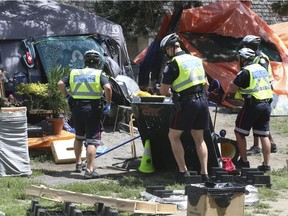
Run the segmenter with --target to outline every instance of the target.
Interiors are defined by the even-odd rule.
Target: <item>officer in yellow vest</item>
[[[257,63],[264,67],[268,72],[269,76],[269,79],[271,83],[273,82],[272,67],[271,69],[270,61],[269,57],[260,50],[260,48],[261,38],[257,36],[253,35],[246,35],[243,39],[241,43],[242,44],[244,48],[249,48],[255,51],[256,56],[253,63]],[[260,154],[261,150],[259,146],[259,142],[260,138],[256,136],[254,138],[254,142],[250,149],[247,150],[247,155],[251,155]],[[271,144],[271,153],[276,153],[277,151],[277,146],[274,141],[271,134],[271,130],[269,136],[269,137]]]
[[[202,182],[209,181],[208,170],[207,166],[208,160],[208,152],[206,144],[204,140],[204,130],[209,129],[209,115],[208,102],[206,98],[205,92],[209,87],[201,59],[186,53],[180,48],[179,38],[177,34],[173,33],[168,35],[161,40],[160,47],[171,60],[167,64],[164,69],[160,89],[160,93],[163,95],[169,95],[170,87],[173,94],[174,102],[176,110],[171,119],[169,127],[169,132],[168,136],[170,141],[173,153],[178,166],[178,171],[176,175],[176,182],[180,183],[184,183],[185,177],[190,175],[185,162],[184,149],[180,137],[183,132],[186,131],[190,132],[194,140],[201,167],[200,173],[202,176]]]
[[[86,150],[87,167],[84,176],[86,179],[99,178],[99,174],[94,169],[94,158],[95,160],[97,146],[101,145],[101,129],[100,118],[102,109],[101,98],[103,94],[103,88],[105,95],[106,103],[104,106],[103,113],[106,114],[110,111],[112,94],[112,90],[107,78],[99,67],[101,63],[101,57],[99,52],[95,50],[88,50],[84,55],[84,59],[86,67],[82,69],[73,69],[68,77],[66,77],[58,82],[58,88],[71,104],[72,117],[76,134],[74,145],[74,149],[76,158],[76,172],[81,172],[83,167],[81,159],[81,155],[83,146],[83,141],[86,140],[87,147]],[[71,88],[68,95],[67,88]]]
[[[253,136],[257,136],[260,137],[263,151],[263,164],[257,167],[259,170],[265,172],[271,169],[269,165],[271,145],[269,138],[269,125],[271,109],[270,105],[273,96],[268,72],[264,67],[254,61],[257,56],[253,50],[249,48],[243,48],[238,51],[240,58],[240,65],[241,69],[234,80],[231,83],[229,87],[229,92],[234,93],[236,92],[235,99],[244,99],[244,104],[237,116],[234,132],[235,132],[239,153],[241,157],[237,162],[236,166],[237,168],[246,167],[250,167],[250,163],[247,159],[246,145],[247,147],[246,138],[249,134],[252,127],[253,129]]]

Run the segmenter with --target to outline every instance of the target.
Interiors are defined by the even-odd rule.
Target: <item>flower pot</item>
[[[47,118],[47,121],[51,123],[52,123],[53,127],[53,135],[60,135],[63,128],[64,123],[64,119],[62,118]]]

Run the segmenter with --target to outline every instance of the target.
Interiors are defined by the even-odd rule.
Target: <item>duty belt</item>
[[[75,100],[73,101],[75,105],[81,105],[96,104],[97,102],[97,100]]]
[[[183,100],[181,101],[186,100],[194,100],[192,99],[196,100],[203,97],[204,96],[204,92],[197,92],[187,95],[182,95],[180,96],[180,100]]]
[[[251,97],[253,98],[245,99],[245,103],[248,104],[253,104],[264,103],[268,103],[272,102],[272,99],[262,99],[262,100],[254,98],[255,97]]]

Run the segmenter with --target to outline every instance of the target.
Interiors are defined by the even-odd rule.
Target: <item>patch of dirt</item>
[[[132,143],[127,141],[131,138],[129,133],[125,132],[113,132],[113,126],[105,128],[105,132],[102,133],[102,140],[108,148],[112,148],[116,147],[116,149],[96,159],[95,164],[98,173],[104,176],[115,175],[122,175],[128,172],[137,172],[137,167],[141,162],[139,158],[142,156],[144,149],[141,138],[135,139],[136,155],[136,159],[133,159],[134,157],[131,149]],[[32,170],[41,169],[45,170],[46,175],[37,177],[38,180],[52,187],[61,184],[65,184],[75,182],[99,181],[102,179],[88,180],[84,180],[83,176],[84,172],[80,173],[74,173],[75,163],[68,164],[40,163],[32,164]],[[234,124],[237,114],[236,112],[231,114],[231,110],[219,106],[216,113],[216,107],[210,107],[210,111],[212,122],[215,126],[215,132],[219,133],[221,129],[226,129],[226,137],[235,141],[234,128]],[[278,150],[277,153],[272,153],[270,163],[272,169],[279,169],[287,166],[287,144],[286,142],[287,138],[278,133],[271,128],[273,138],[277,145]],[[286,207],[287,200],[281,197],[274,201],[264,202],[269,204],[269,215],[275,214],[279,216],[288,216],[288,210]],[[256,167],[262,163],[262,155],[256,156],[248,156],[251,167]],[[245,207],[245,212],[249,212],[256,216],[263,215],[253,212],[253,207]],[[253,138],[251,134],[247,139],[248,141],[248,149],[253,143]],[[187,215],[186,211],[179,211],[176,215]],[[277,121],[277,117],[272,117],[271,121]],[[131,170],[125,169],[130,166]],[[273,191],[273,178],[272,180],[272,189]],[[139,135],[136,131],[135,136]],[[127,145],[122,143],[127,142]]]
[[[229,112],[230,109],[222,107],[218,108],[216,112],[216,107],[210,107],[210,111],[213,122],[216,113],[215,130],[215,132],[218,133],[223,129],[227,130],[226,131],[226,136],[224,137],[234,140],[236,140],[234,132],[235,121],[238,113],[234,111],[233,113]],[[288,159],[287,151],[288,149],[287,142],[287,138],[271,128],[270,128],[273,138],[277,146],[278,151],[275,153],[271,153],[270,158],[270,165],[272,169],[279,169],[287,166],[286,160]],[[252,168],[256,168],[257,166],[262,164],[263,160],[262,154],[258,155],[248,156],[248,159]],[[253,145],[253,141],[252,130],[247,138],[247,150]],[[271,121],[277,121],[277,119],[284,117],[271,117]],[[261,143],[260,146],[261,148]]]
[[[217,113],[215,107],[210,107],[210,111],[213,121],[216,113],[215,130],[216,133],[223,129],[225,129],[227,133],[226,137],[230,139],[236,140],[234,133],[234,126],[237,114],[237,112],[230,113],[228,108],[221,107],[217,109]],[[270,165],[273,170],[277,170],[288,166],[288,161],[287,148],[288,150],[287,141],[287,137],[284,136],[276,131],[271,126],[270,130],[274,140],[277,145],[278,152],[270,154]],[[286,196],[283,194],[288,192],[286,191],[280,192],[280,196],[274,201],[263,201],[263,203],[268,204],[269,208],[258,212],[256,211],[254,206],[245,206],[245,213],[250,213],[251,215],[258,216],[270,215],[273,216],[288,216],[287,201]],[[261,155],[248,156],[251,168],[255,168],[262,163],[263,159],[262,153]],[[247,149],[253,145],[253,137],[250,131],[250,135],[247,139]],[[277,119],[284,117],[271,117],[271,121],[277,121]],[[273,190],[273,179],[271,179],[272,186],[271,190]],[[259,213],[263,211],[265,213]],[[261,200],[258,201],[262,202]]]

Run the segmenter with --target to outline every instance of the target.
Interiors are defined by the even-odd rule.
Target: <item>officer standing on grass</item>
[[[209,86],[205,73],[201,59],[186,53],[180,48],[179,38],[177,34],[173,33],[164,37],[160,44],[160,47],[171,60],[166,65],[163,72],[163,77],[160,88],[160,93],[163,95],[168,95],[170,86],[173,94],[173,100],[176,110],[171,119],[169,127],[169,132],[168,136],[171,144],[172,150],[178,166],[178,170],[176,174],[176,182],[180,183],[184,183],[185,177],[190,176],[190,174],[186,166],[184,149],[180,138],[182,133],[186,131],[190,132],[194,140],[201,167],[200,173],[202,176],[202,181],[209,181],[208,170],[207,166],[208,160],[208,152],[206,144],[204,140],[204,130],[209,129],[209,115],[208,102],[205,93]]]
[[[234,93],[236,92],[235,97],[237,99],[244,99],[244,104],[237,116],[234,132],[235,132],[238,147],[241,158],[237,161],[236,166],[237,168],[246,167],[250,167],[250,163],[247,159],[246,145],[247,147],[246,138],[250,132],[251,128],[253,128],[253,136],[260,137],[263,151],[263,158],[264,160],[262,165],[258,166],[258,169],[265,172],[270,170],[269,162],[270,158],[270,152],[271,144],[269,138],[269,125],[271,109],[270,105],[273,96],[268,72],[264,67],[254,61],[257,56],[253,50],[249,48],[243,48],[238,51],[240,58],[240,71],[231,83],[229,87],[229,92]]]
[[[257,63],[264,67],[268,72],[270,82],[272,83],[273,81],[272,69],[270,63],[269,57],[262,52],[259,47],[261,42],[261,41],[260,37],[253,35],[248,35],[243,38],[243,39],[241,43],[244,47],[252,49],[255,52],[256,56],[253,63]],[[250,149],[247,150],[247,155],[261,154],[261,151],[259,146],[259,142],[260,138],[256,136],[254,138],[254,142]],[[274,141],[271,134],[271,130],[269,136],[269,137],[271,144],[271,153],[273,153],[277,152],[277,146]]]
[[[101,57],[99,52],[95,50],[88,50],[84,55],[84,59],[86,67],[83,69],[73,69],[69,75],[58,82],[58,87],[64,96],[68,99],[72,109],[72,117],[76,133],[76,137],[74,143],[74,150],[76,158],[76,172],[82,172],[82,166],[81,156],[83,145],[83,141],[86,140],[87,145],[86,149],[87,167],[84,176],[86,179],[99,178],[99,174],[94,169],[94,162],[96,154],[96,150],[99,145],[101,145],[101,129],[100,118],[102,109],[101,98],[104,90],[106,102],[102,113],[106,114],[110,111],[112,92],[111,86],[103,72],[99,67],[101,63]],[[70,88],[70,93],[69,95],[66,88]]]

